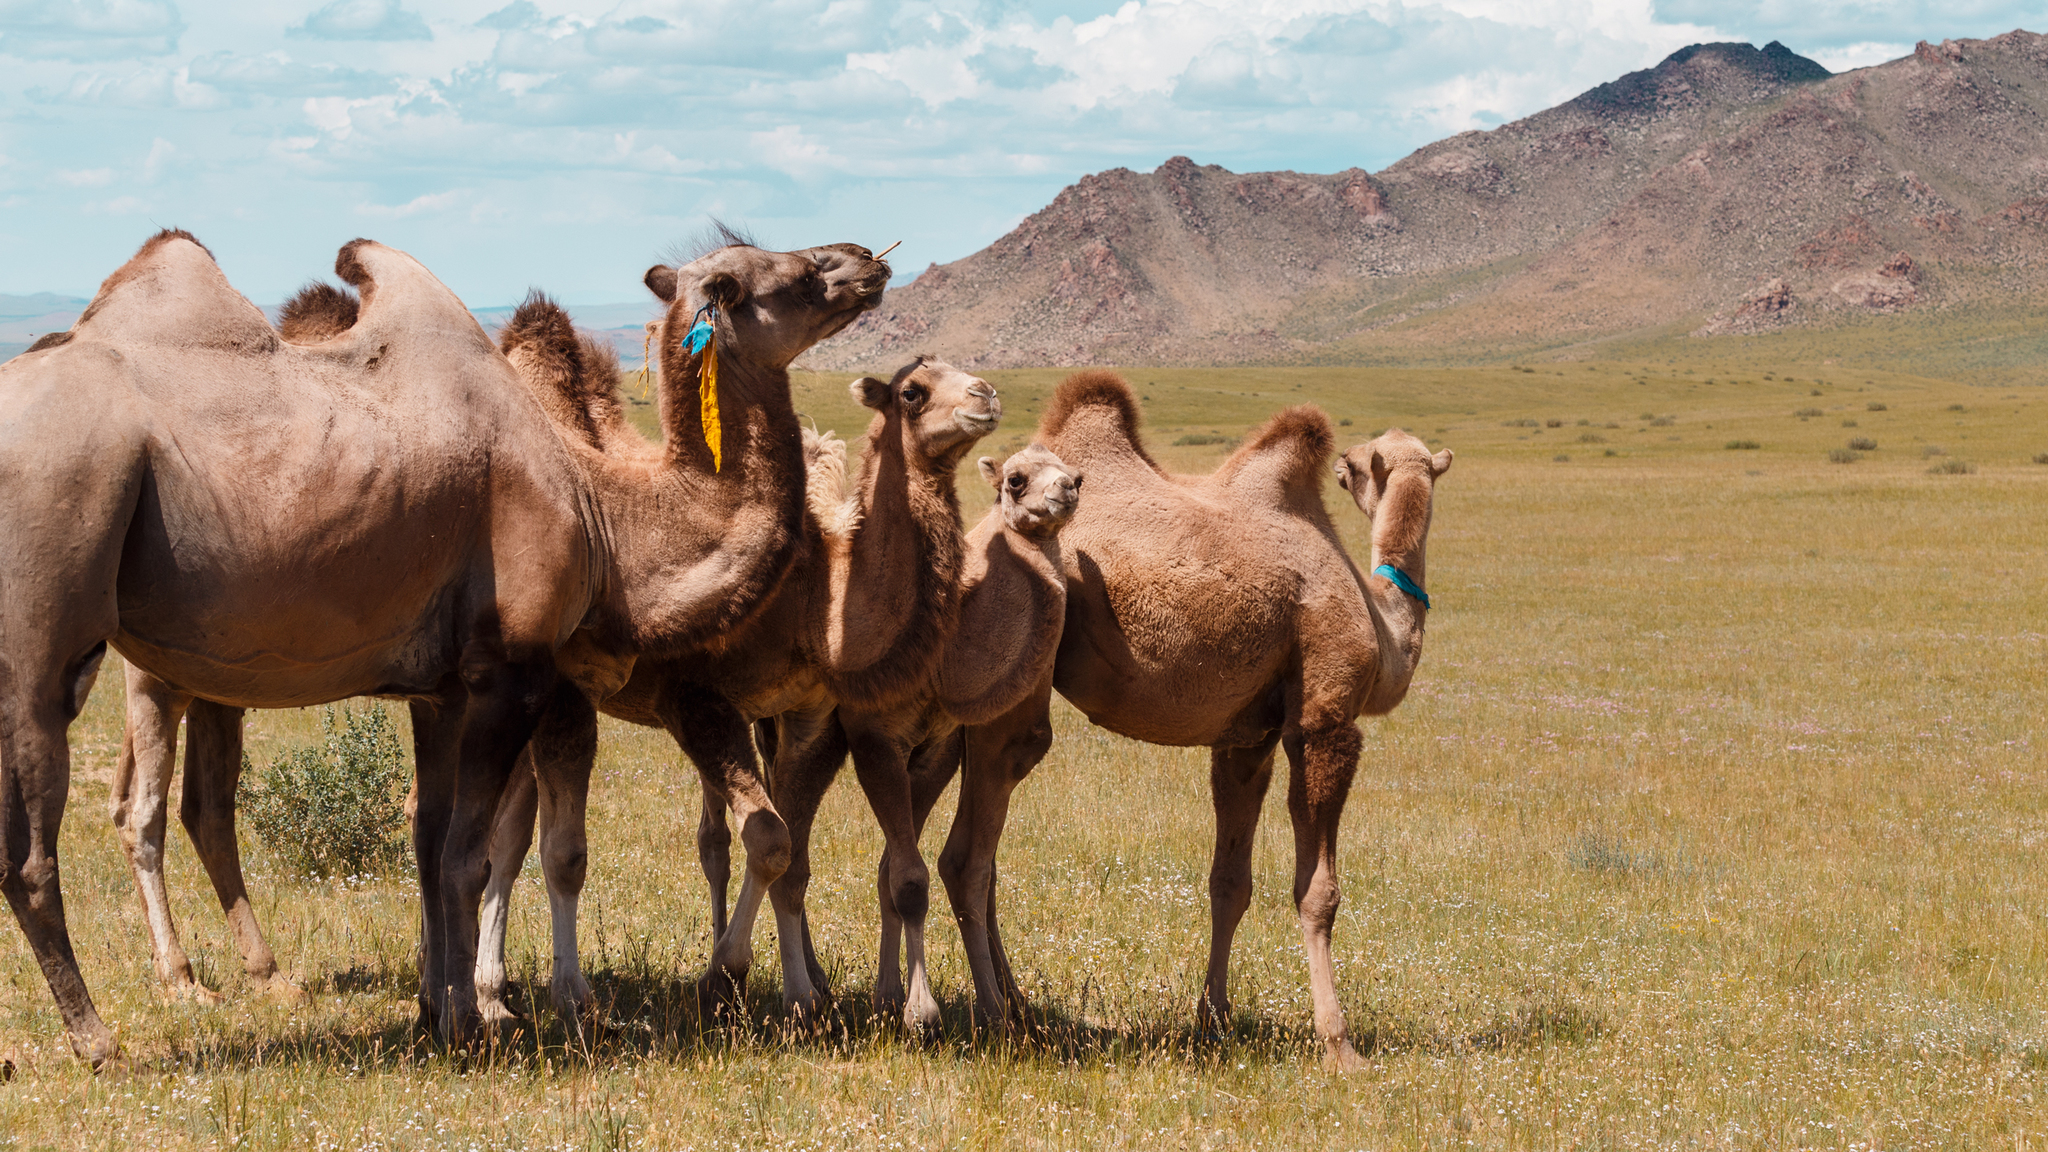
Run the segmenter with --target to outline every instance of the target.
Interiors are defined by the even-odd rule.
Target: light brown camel
[[[1330,933],[1339,900],[1336,864],[1338,821],[1361,752],[1357,716],[1386,713],[1402,700],[1419,659],[1426,611],[1425,546],[1435,481],[1452,465],[1450,450],[1432,455],[1421,440],[1395,429],[1344,453],[1335,467],[1340,482],[1373,523],[1370,577],[1353,564],[1322,504],[1320,479],[1334,439],[1326,416],[1309,406],[1286,410],[1249,438],[1210,476],[1171,476],[1138,443],[1139,409],[1128,385],[1114,373],[1088,370],[1063,381],[1040,423],[1039,442],[1088,473],[1099,489],[1062,532],[1067,595],[1065,627],[1054,667],[1022,705],[988,724],[969,728],[960,809],[939,865],[967,947],[981,1013],[1006,1022],[1025,1007],[994,923],[994,859],[1012,791],[1050,747],[1049,695],[1055,687],[1096,725],[1154,744],[1211,747],[1217,838],[1210,879],[1213,931],[1200,1017],[1210,1027],[1229,1021],[1228,962],[1232,936],[1249,902],[1251,842],[1278,745],[1291,763],[1288,797],[1296,848],[1294,895],[1309,965],[1317,1029],[1332,1067],[1356,1067],[1330,959]]]
[[[801,500],[786,497],[798,459],[785,365],[876,302],[888,268],[852,245],[784,255],[724,249],[683,270],[657,269],[648,280],[667,300],[715,294],[730,369],[721,385],[735,467],[711,476],[701,439],[664,468],[613,483],[600,504],[587,470],[457,299],[408,256],[364,240],[344,247],[336,271],[364,294],[353,324],[315,347],[286,345],[188,234],[164,232],[111,277],[75,325],[0,368],[0,535],[13,544],[0,560],[0,883],[49,982],[76,1052],[97,1064],[119,1052],[81,979],[63,916],[55,848],[69,776],[65,727],[81,708],[108,643],[178,692],[237,707],[292,707],[370,693],[412,700],[421,802],[416,828],[424,922],[422,993],[446,1038],[466,1040],[476,1021],[471,975],[488,827],[513,760],[549,711],[574,719],[582,694],[557,682],[556,661],[573,633],[582,640],[570,663],[589,683],[622,678],[633,655],[666,641],[698,642],[738,623],[772,590],[800,542]],[[787,835],[762,796],[744,831]],[[663,524],[643,540],[614,531],[624,524]],[[695,414],[695,390],[665,406]]]
[[[779,879],[750,863],[740,900],[729,923],[720,922],[705,991],[712,998],[730,997],[751,964],[752,926],[763,894],[773,899],[785,962],[784,1000],[797,1015],[814,1012],[823,980],[800,945],[810,822],[845,753],[830,715],[839,699],[890,701],[915,690],[930,677],[957,610],[962,543],[953,477],[960,457],[998,422],[1001,406],[988,383],[935,360],[919,358],[886,381],[867,377],[851,385],[857,399],[877,412],[866,435],[870,445],[849,500],[842,497],[844,445],[807,436],[811,457],[805,551],[777,593],[754,620],[712,646],[637,663],[626,686],[600,704],[612,716],[668,730],[708,778],[752,768],[750,724],[770,717],[788,734],[770,771],[776,805],[793,834],[790,866]],[[503,1016],[503,934],[512,886],[538,813],[546,867],[550,842],[583,843],[581,789],[590,769],[535,750],[537,790],[507,804],[494,837],[493,865],[477,980],[488,1014]],[[581,873],[569,884],[548,878],[555,941],[557,1005],[572,1010],[589,999],[575,962],[574,918]],[[860,766],[885,831],[910,835],[904,765]],[[630,453],[637,436],[615,420],[592,437],[609,452]],[[913,882],[929,883],[913,840],[906,855]],[[725,799],[707,791],[706,804],[723,832]],[[921,956],[920,914],[910,948]],[[558,377],[571,394],[582,387]],[[900,793],[904,804],[877,799]]]
[[[962,745],[961,726],[994,720],[1019,705],[1050,672],[1065,620],[1065,584],[1058,534],[1078,506],[1083,474],[1040,445],[1032,444],[999,465],[990,457],[980,459],[980,472],[996,491],[997,503],[968,534],[959,623],[948,642],[937,674],[925,695],[888,710],[841,705],[838,718],[856,755],[898,757],[909,765],[913,837],[920,836],[930,811],[958,770]],[[875,999],[878,1014],[900,1014],[913,1027],[936,1026],[939,1012],[926,987],[913,980],[912,989],[925,997],[922,1001],[906,991],[898,952],[905,927],[889,891],[894,868],[886,848],[878,868],[881,938]]]

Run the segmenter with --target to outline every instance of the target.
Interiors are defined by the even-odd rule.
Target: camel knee
[[[782,877],[791,868],[793,860],[793,841],[786,823],[774,812],[765,809],[749,814],[741,830],[741,838],[747,857],[749,871],[768,878]]]
[[[580,891],[585,883],[587,868],[587,850],[580,847],[573,850],[546,852],[543,864],[549,886],[568,891]]]
[[[889,902],[901,918],[912,923],[921,923],[927,914],[930,897],[930,872],[921,861],[911,860],[889,868]]]
[[[1317,877],[1309,882],[1297,895],[1296,901],[1298,913],[1304,922],[1319,929],[1327,930],[1333,925],[1341,903],[1341,893],[1334,877]]]
[[[1233,872],[1226,873],[1212,872],[1209,883],[1209,892],[1213,909],[1234,916],[1240,916],[1249,905],[1253,884],[1249,872],[1241,873]]]

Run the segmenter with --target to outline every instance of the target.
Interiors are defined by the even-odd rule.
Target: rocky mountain
[[[1865,313],[1936,309],[2048,288],[2048,38],[2019,30],[1988,40],[1945,41],[1886,64],[1837,75],[1779,45],[1698,44],[1558,106],[1487,132],[1466,132],[1423,148],[1383,171],[1234,173],[1177,156],[1149,174],[1119,168],[1084,178],[990,247],[891,291],[882,308],[808,358],[819,366],[867,366],[928,350],[970,365],[1355,360],[1405,357],[1452,348],[1509,354],[1659,330],[1714,336]]]

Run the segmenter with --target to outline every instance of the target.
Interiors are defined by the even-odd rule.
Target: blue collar
[[[1391,565],[1382,564],[1373,569],[1373,574],[1386,578],[1405,594],[1419,602],[1426,609],[1430,608],[1430,598],[1406,573]]]

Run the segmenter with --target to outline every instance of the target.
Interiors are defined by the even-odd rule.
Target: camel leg
[[[169,910],[164,868],[168,789],[175,769],[179,725],[193,699],[132,664],[126,665],[126,720],[123,744],[111,790],[112,818],[144,908],[157,977],[176,994],[210,1004],[220,1003],[222,996],[197,981]]]
[[[995,856],[1007,815],[1010,794],[1050,749],[1052,737],[1049,715],[1051,681],[1049,673],[1026,701],[992,722],[966,729],[959,811],[940,859],[940,872],[956,917],[976,985],[976,1011],[989,1022],[1003,1026],[1022,1020],[1027,1005],[1010,976],[993,915]]]
[[[581,1034],[595,998],[580,966],[577,937],[578,908],[587,873],[587,805],[589,784],[596,753],[597,720],[594,708],[581,691],[564,684],[536,733],[531,747],[540,800],[541,830],[541,861],[549,895],[554,961],[550,985],[553,1007],[573,1034]]]
[[[788,865],[790,854],[789,830],[772,803],[755,761],[749,723],[722,696],[697,685],[665,683],[658,706],[666,729],[697,768],[703,785],[716,799],[717,806],[731,807],[746,855],[746,871],[738,899],[722,931],[716,935],[709,968],[697,986],[700,1002],[714,1011],[720,1005],[738,1004],[744,997],[745,977],[752,964],[752,931],[761,900]]]
[[[783,995],[785,1010],[794,1017],[813,1018],[830,993],[829,984],[807,941],[804,904],[810,873],[809,840],[816,814],[847,753],[847,740],[830,709],[789,712],[778,718],[775,764],[772,777],[777,809],[788,826],[791,845],[789,866],[768,890],[777,921],[778,944],[783,964]]]
[[[437,1036],[442,1030],[448,1003],[448,981],[443,966],[446,953],[442,913],[442,847],[453,807],[462,732],[467,698],[458,681],[444,685],[437,699],[411,701],[409,708],[414,733],[416,777],[409,803],[417,869],[421,886],[420,989],[421,1026]]]
[[[1249,904],[1252,890],[1251,859],[1254,839],[1262,805],[1271,780],[1277,734],[1255,747],[1220,747],[1212,749],[1212,797],[1217,829],[1209,883],[1212,917],[1212,936],[1204,992],[1197,1010],[1198,1026],[1207,1031],[1226,1031],[1232,1018],[1228,987],[1228,965],[1235,932]]]
[[[701,867],[706,877],[710,900],[712,939],[724,937],[728,924],[727,913],[731,863],[731,832],[725,816],[725,804],[709,779],[700,773],[701,805],[696,840]]]
[[[246,887],[236,832],[236,796],[243,767],[243,709],[196,699],[187,713],[184,783],[179,817],[210,878],[251,981],[266,994],[291,1003],[308,999],[303,990],[279,973],[276,958],[257,921]]]
[[[950,727],[942,734],[928,738],[912,751],[909,762],[911,812],[915,834],[920,839],[931,811],[958,770],[964,734],[960,728]],[[892,1015],[901,1011],[907,1003],[899,957],[904,924],[889,896],[890,858],[886,845],[877,869],[878,905],[882,917],[875,1003],[878,1014]]]
[[[512,894],[533,840],[540,798],[533,765],[533,745],[528,746],[508,783],[491,837],[489,876],[482,905],[475,980],[480,1013],[487,1025],[495,1026],[521,1019],[516,1006],[505,1003],[504,995],[507,987],[506,944]]]
[[[550,707],[575,706],[568,701],[582,694],[568,681],[558,681],[551,653],[543,651],[515,658],[477,641],[463,659],[464,675],[470,695],[462,728],[456,784],[440,847],[443,964],[440,972],[449,1008],[441,1023],[442,1038],[452,1046],[465,1047],[476,1041],[482,1028],[474,981],[481,901],[488,878],[490,837],[504,793],[520,755]],[[422,796],[422,821],[427,814]]]
[[[1348,1040],[1347,1024],[1336,991],[1330,948],[1331,930],[1341,901],[1335,858],[1339,824],[1363,741],[1357,727],[1347,718],[1312,728],[1304,724],[1298,756],[1291,740],[1288,749],[1291,767],[1288,802],[1295,837],[1296,859],[1294,894],[1309,966],[1317,1032],[1325,1044],[1325,1066],[1347,1072],[1365,1064]]]
[[[891,1005],[884,998],[885,988],[877,987],[877,1008],[899,1009],[904,1025],[917,1033],[937,1028],[940,1019],[939,1008],[930,991],[924,953],[924,926],[930,898],[930,874],[919,849],[908,759],[912,749],[881,724],[843,705],[838,713],[851,749],[856,775],[885,838],[880,880],[881,903],[901,924],[905,941],[909,983],[907,997]]]
[[[4,837],[4,855],[0,855],[0,886],[56,1001],[75,1054],[97,1068],[119,1057],[119,1043],[98,1014],[80,972],[68,930],[62,896],[57,852],[60,825],[71,779],[67,729],[83,707],[107,647],[101,640],[67,656],[18,649],[43,647],[20,642],[41,637],[4,636],[17,650],[0,656],[0,837]],[[15,619],[11,611],[1,621]]]

